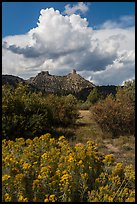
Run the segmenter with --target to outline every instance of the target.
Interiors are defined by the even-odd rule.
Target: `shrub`
[[[18,201],[26,202],[73,202],[100,201],[98,202],[106,201],[123,202],[131,200],[135,202],[134,196],[135,184],[134,186],[135,177],[134,172],[131,166],[123,167],[121,163],[116,164],[112,155],[103,155],[97,151],[97,147],[94,142],[88,141],[85,145],[81,144],[78,144],[72,147],[64,137],[63,135],[57,139],[52,138],[50,134],[45,134],[40,137],[36,137],[32,140],[28,139],[19,138],[15,141],[5,140],[2,141],[2,159],[3,163],[2,170],[2,202],[20,202]]]
[[[91,106],[91,103],[88,101],[83,102],[85,101],[79,101],[77,105],[79,110],[89,110]]]
[[[56,127],[61,126],[66,126],[73,125],[78,117],[77,101],[75,97],[71,95],[65,96],[59,96],[61,97],[52,94],[50,95],[48,95],[45,99],[45,103],[48,109],[49,113],[49,118],[50,124]]]
[[[33,137],[38,134],[39,136],[45,132],[50,131],[55,127],[63,126],[67,127],[75,122],[78,116],[78,111],[76,107],[76,100],[72,95],[61,97],[52,95],[44,96],[41,92],[37,93],[33,92],[33,93],[29,91],[28,87],[21,84],[15,89],[11,88],[10,86],[4,85],[2,88],[2,130],[3,138],[14,139],[13,137],[20,137],[22,136],[26,138],[29,137]]]
[[[99,102],[99,100],[101,97],[98,91],[97,87],[94,87],[92,91],[91,89],[91,91],[87,98],[87,101],[91,103],[91,104],[95,104],[98,100]]]
[[[131,89],[130,92],[128,91],[127,87],[120,88],[119,86],[115,99],[112,95],[109,95],[106,99],[99,102],[92,108],[93,114],[95,119],[97,123],[101,126],[102,130],[111,132],[113,137],[117,136],[121,134],[128,134],[126,135],[134,134],[135,128],[135,106],[134,99],[135,95],[131,94]]]
[[[15,139],[11,137],[14,133],[14,137],[20,137],[22,134],[24,137],[33,136],[36,134],[41,134],[43,130],[47,130],[48,124],[48,115],[47,108],[44,104],[43,102],[41,93],[34,93],[28,92],[27,86],[23,86],[21,83],[15,90],[10,87],[11,86],[5,86],[5,84],[2,88],[2,129],[3,137],[6,138]]]

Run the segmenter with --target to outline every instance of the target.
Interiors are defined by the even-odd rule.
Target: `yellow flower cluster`
[[[72,179],[72,176],[67,173],[65,174],[61,177],[61,178],[60,182],[62,183],[66,182],[65,183],[69,184],[69,180]]]
[[[41,156],[43,159],[47,159],[48,157],[47,151],[46,153],[45,153]]]
[[[2,176],[2,182],[7,181],[9,179],[10,179],[11,176],[10,176],[6,174]]]
[[[6,202],[10,202],[11,201],[11,197],[7,192],[4,196],[5,203]]]
[[[37,179],[33,181],[33,187],[32,185],[33,191],[36,187],[37,189],[38,184],[39,186],[40,181],[41,180]]]
[[[28,202],[28,199],[23,197],[23,195],[19,195],[18,202]]]
[[[135,196],[134,192],[135,184],[135,180],[133,167],[131,165],[124,168],[122,164],[121,163],[117,163],[116,165],[111,167],[107,172],[99,174],[101,175],[96,180],[95,186],[97,186],[96,191],[90,191],[88,192],[89,198],[89,202],[93,201],[95,202],[99,202],[101,199],[103,203],[104,202],[120,202],[135,201]],[[127,178],[126,176],[125,176],[127,172],[132,176]]]
[[[106,163],[110,164],[114,162],[114,158],[112,154],[108,154],[110,155],[106,155],[103,161],[105,163]]]
[[[56,202],[57,199],[55,195],[46,195],[46,199],[45,197],[44,202]]]
[[[25,170],[30,168],[32,166],[28,163],[24,163],[23,166],[24,171]]]
[[[135,174],[132,166],[125,167],[120,163],[115,164],[114,161],[113,155],[103,155],[98,151],[95,143],[89,140],[85,145],[79,143],[72,147],[63,135],[57,139],[53,138],[50,134],[45,134],[40,137],[36,137],[32,140],[30,139],[24,140],[23,138],[19,138],[14,141],[10,141],[2,140],[2,156],[3,163],[2,170],[3,174],[2,179],[2,201],[5,202],[86,202],[126,202],[135,201]]]

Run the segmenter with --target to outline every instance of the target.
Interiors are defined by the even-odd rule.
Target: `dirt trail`
[[[83,123],[81,122],[85,123],[85,127],[91,126],[92,130],[93,128],[95,129],[96,127],[96,134],[98,129],[99,131],[98,137],[99,135],[100,137],[104,135],[103,134],[100,130],[100,129],[97,125],[93,118],[92,117],[92,113],[88,110],[80,110],[79,113],[80,113],[81,123]],[[107,150],[110,152],[115,152],[113,153],[118,152],[119,152],[119,149],[110,143],[112,141],[109,139],[102,139],[104,140],[100,140],[106,149]],[[89,136],[91,133],[91,129],[88,128],[87,130],[89,130]],[[102,133],[101,135],[99,134]]]
[[[79,129],[79,133],[80,132],[85,134],[83,134],[86,142],[86,139],[92,139],[98,143],[99,147],[102,147],[106,152],[111,153],[117,153],[119,152],[119,148],[114,146],[112,143],[112,139],[105,139],[103,138],[103,134],[100,128],[96,123],[92,117],[92,115],[90,111],[88,110],[80,110],[79,113],[80,113],[80,117],[78,121],[79,123],[84,124],[84,127],[80,127]]]
[[[76,138],[76,143],[80,142],[85,144],[88,140],[92,140],[93,141],[97,144],[99,151],[105,154],[113,154],[117,162],[121,162],[126,164],[130,164],[132,163],[134,167],[135,156],[134,139],[131,135],[130,138],[125,136],[114,139],[113,139],[108,135],[104,134],[98,124],[97,124],[92,116],[92,112],[91,112],[88,110],[81,110],[79,111],[80,115],[79,118],[77,121],[78,126],[77,127],[75,130]],[[130,147],[130,151],[129,149]]]
[[[89,140],[93,140],[94,141],[96,137],[99,137],[99,135],[102,135],[102,132],[100,128],[97,124],[93,119],[90,111],[88,110],[80,110],[79,112],[80,114],[79,119],[77,121],[77,126],[78,124],[76,131],[77,140],[83,143],[85,143]]]
[[[89,120],[91,118],[91,114],[89,110],[80,110],[79,113],[80,113],[80,117],[84,119],[82,120]]]

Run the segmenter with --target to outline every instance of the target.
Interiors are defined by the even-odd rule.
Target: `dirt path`
[[[93,141],[97,144],[99,151],[100,151],[105,154],[113,154],[117,161],[118,162],[122,162],[125,164],[131,164],[135,165],[135,138],[131,136],[132,137],[129,137],[125,136],[114,139],[111,138],[110,135],[104,134],[99,126],[95,121],[92,114],[89,110],[81,110],[79,111],[80,115],[79,119],[77,121],[77,127],[75,130],[76,137],[76,141],[74,142],[78,143],[79,142],[85,144],[88,140],[92,140]]]
[[[90,124],[91,123],[91,119],[90,121],[91,117],[91,114],[89,110],[80,110],[79,113],[80,113],[80,117],[82,120],[87,122],[87,120]]]
[[[78,125],[76,130],[77,140],[80,142],[85,143],[89,140],[95,140],[95,138],[96,138],[103,134],[100,128],[94,120],[93,120],[91,112],[88,110],[80,110],[79,112],[80,114],[79,119],[77,121],[77,125]]]

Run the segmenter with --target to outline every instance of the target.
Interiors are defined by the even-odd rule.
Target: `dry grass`
[[[72,145],[76,144],[77,143],[81,143],[85,144],[88,140],[91,140],[95,142],[98,146],[99,151],[100,151],[105,154],[113,154],[116,159],[116,162],[122,162],[124,165],[133,164],[134,168],[135,166],[135,137],[131,135],[132,136],[124,136],[124,135],[114,139],[112,139],[111,134],[105,133],[103,133],[101,129],[98,125],[94,120],[90,111],[86,110],[80,110],[80,116],[78,120],[74,131],[75,131],[75,140],[72,140],[70,141]]]

